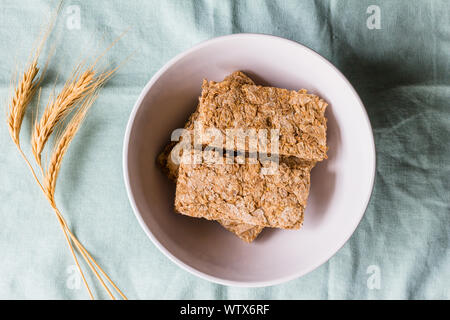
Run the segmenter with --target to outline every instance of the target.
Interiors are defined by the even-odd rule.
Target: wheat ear
[[[23,120],[26,110],[36,91],[39,80],[37,76],[39,72],[39,68],[37,66],[37,59],[34,59],[22,76],[19,80],[14,91],[8,108],[9,113],[7,119],[8,128],[12,139],[17,146],[20,146],[20,132]]]
[[[95,100],[98,94],[96,94],[89,97],[85,100],[67,125],[62,134],[57,139],[44,179],[44,187],[47,195],[52,204],[54,204],[54,198],[56,186],[56,183],[62,162],[63,158],[67,151],[69,146],[80,127],[85,117],[87,112]]]
[[[92,89],[92,86],[95,81],[95,73],[91,68],[80,74],[77,71],[70,80],[66,82],[61,92],[56,98],[50,99],[39,122],[36,123],[33,130],[31,142],[33,154],[38,164],[41,165],[41,155],[46,143],[59,121],[65,117],[80,100],[84,98],[88,92]]]

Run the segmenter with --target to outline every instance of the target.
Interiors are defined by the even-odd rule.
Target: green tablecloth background
[[[57,47],[49,72],[50,79],[58,76],[57,89],[80,58],[104,48],[123,31],[130,27],[128,34],[107,54],[106,62],[116,64],[134,52],[133,56],[104,90],[65,158],[57,189],[57,198],[60,208],[79,238],[129,297],[136,299],[185,299],[189,298],[236,299],[270,298],[275,299],[367,299],[450,298],[450,252],[449,248],[450,198],[450,105],[450,3],[446,1],[293,1],[250,0],[246,1],[118,1],[66,1],[51,41]],[[362,222],[347,244],[328,262],[304,277],[273,287],[251,289],[220,286],[198,278],[173,264],[154,246],[141,229],[129,205],[122,177],[122,142],[128,116],[142,88],[154,73],[172,57],[199,42],[217,36],[242,32],[267,33],[294,40],[314,49],[335,64],[352,82],[365,104],[373,127],[377,151],[377,173],[374,193]],[[73,261],[55,217],[9,138],[5,123],[5,112],[0,112],[0,298],[85,299],[87,295],[83,286],[78,286]],[[2,0],[0,6],[0,100],[6,106],[13,66],[25,61],[39,32],[57,2],[40,0]],[[367,22],[371,15],[370,4],[380,8],[380,29],[368,29]],[[31,115],[24,120],[23,140],[29,140]],[[46,97],[54,85],[49,79],[41,96]],[[75,9],[80,8],[80,29],[73,20]],[[97,286],[96,294],[106,297]]]

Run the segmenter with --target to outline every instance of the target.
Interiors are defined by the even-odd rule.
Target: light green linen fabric
[[[58,75],[57,89],[80,58],[97,52],[130,26],[130,31],[107,55],[106,62],[117,64],[134,52],[133,56],[104,90],[66,156],[59,180],[56,199],[74,231],[110,275],[131,299],[369,299],[450,298],[450,254],[449,245],[450,201],[450,105],[450,5],[448,1],[360,1],[277,1],[267,0],[229,1],[117,0],[75,1],[66,1],[51,42],[58,45],[49,71],[50,79]],[[173,264],[154,246],[141,229],[129,205],[122,177],[122,144],[127,119],[140,91],[153,74],[175,55],[201,41],[217,36],[242,32],[267,33],[294,40],[314,49],[335,64],[352,82],[365,104],[373,127],[377,151],[377,173],[374,193],[362,222],[347,244],[329,261],[308,275],[278,286],[253,289],[226,287],[197,278]],[[3,110],[0,114],[0,299],[88,299],[83,287],[78,285],[73,261],[55,217],[9,138]],[[0,100],[6,106],[13,66],[26,60],[35,39],[56,2],[40,0],[2,0],[0,6]],[[22,134],[25,150],[29,150],[31,113],[26,115]],[[51,92],[54,80],[45,82],[44,98]],[[380,29],[368,28],[376,25],[379,7]],[[78,28],[76,17],[78,8],[81,20]],[[106,298],[97,285],[95,292]]]

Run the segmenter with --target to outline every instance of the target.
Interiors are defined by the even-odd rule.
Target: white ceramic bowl
[[[252,287],[278,284],[306,274],[325,262],[337,252],[351,236],[365,212],[373,187],[375,171],[375,147],[370,123],[362,102],[349,82],[332,64],[315,52],[295,42],[273,36],[254,34],[238,34],[217,38],[204,42],[177,56],[156,73],[143,90],[131,114],[127,128],[124,142],[123,165],[125,182],[132,207],[143,229],[158,248],[176,264],[198,276],[220,284]],[[218,223],[184,216],[175,213],[173,207],[175,187],[161,172],[155,163],[157,155],[168,141],[173,130],[181,127],[195,108],[203,78],[219,81],[235,70],[245,71],[256,83],[291,89],[303,88],[324,98],[329,104],[326,115],[328,119],[328,130],[329,158],[313,169],[310,195],[302,229],[294,231],[266,228],[253,244],[245,243],[221,227]]]

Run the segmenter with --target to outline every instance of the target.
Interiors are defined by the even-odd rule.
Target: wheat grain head
[[[66,154],[70,144],[78,131],[88,111],[97,98],[98,96],[98,91],[93,91],[84,99],[75,114],[69,122],[63,132],[57,139],[50,160],[48,167],[45,173],[44,182],[44,186],[45,192],[52,206],[55,206],[55,195],[56,183],[59,173],[64,155]]]
[[[8,110],[7,121],[8,128],[12,139],[17,146],[20,147],[20,132],[26,109],[33,97],[38,86],[39,80],[37,76],[39,71],[37,64],[37,59],[34,59],[17,83],[17,85],[13,92],[13,95],[9,104]]]
[[[64,85],[61,91],[55,98],[51,98],[47,104],[40,121],[35,124],[32,135],[31,142],[33,154],[38,164],[41,165],[41,155],[46,143],[53,132],[58,122],[66,116],[80,100],[81,100],[94,88],[93,84],[96,82],[95,73],[90,67],[80,74],[77,70],[74,74]]]

